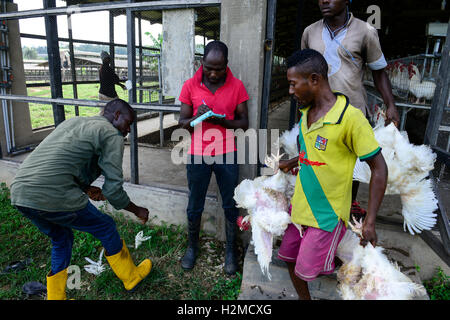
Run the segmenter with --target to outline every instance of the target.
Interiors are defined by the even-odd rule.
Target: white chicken
[[[273,240],[275,236],[281,236],[284,232],[291,221],[288,212],[290,196],[292,196],[295,185],[295,176],[285,173],[278,169],[278,163],[282,155],[277,154],[266,158],[265,164],[277,173],[271,176],[261,176],[253,180],[247,179],[243,180],[235,189],[234,198],[238,207],[247,209],[248,215],[242,220],[240,224],[245,226],[246,222],[251,222],[252,234],[252,243],[255,248],[255,253],[262,272],[270,279],[269,265],[272,258]]]
[[[243,230],[249,221],[252,227],[252,242],[255,247],[255,252],[262,271],[270,279],[269,265],[272,259],[273,237],[283,235],[289,223],[291,223],[290,215],[288,214],[289,204],[295,190],[296,176],[297,172],[285,173],[278,169],[279,161],[282,156],[278,154],[265,159],[266,166],[272,169],[277,174],[270,176],[261,176],[253,180],[245,179],[235,188],[234,198],[238,207],[247,209],[248,215],[237,222]],[[299,131],[299,127],[297,123],[292,129],[284,132],[280,137],[276,145],[277,150],[281,146],[288,155],[289,159],[299,156],[297,148],[297,139]],[[306,165],[320,165],[302,158]],[[300,231],[302,226],[296,225]]]
[[[280,136],[279,143],[290,159],[298,156],[299,150],[298,152],[297,141],[299,133],[299,125],[297,122],[291,130],[287,130]]]
[[[409,300],[415,297],[421,297],[426,295],[426,291],[423,286],[412,281],[405,275],[400,270],[397,264],[391,262],[383,252],[383,248],[379,246],[373,247],[370,242],[364,247],[360,245],[360,238],[355,234],[360,232],[361,224],[356,222],[354,227],[349,223],[350,227],[355,231],[348,229],[338,246],[336,254],[344,263],[337,271],[338,291],[344,300]]]
[[[416,97],[415,103],[419,103],[424,102],[431,100],[434,96],[434,91],[435,93],[436,86],[435,82],[431,81],[422,81],[419,69],[415,64],[411,63],[408,66],[409,77],[410,79],[409,88],[409,92]]]
[[[395,89],[398,96],[402,96],[407,93],[408,93],[409,87],[409,81],[410,83],[409,76],[408,67],[404,64],[398,61],[395,62],[395,63],[389,66],[391,72],[390,79],[392,87]]]
[[[436,215],[434,212],[437,208],[437,200],[434,193],[432,184],[430,180],[426,179],[429,173],[434,167],[436,156],[428,146],[424,145],[414,145],[409,142],[406,132],[400,132],[392,123],[385,127],[383,115],[379,118],[374,130],[375,137],[380,146],[388,168],[388,179],[387,183],[386,194],[399,194],[401,198],[402,208],[402,214],[404,218],[404,230],[408,229],[411,234],[419,233],[423,230],[430,230],[436,223]],[[367,163],[358,160],[355,165],[353,176],[354,179],[364,183],[370,183],[371,172]]]

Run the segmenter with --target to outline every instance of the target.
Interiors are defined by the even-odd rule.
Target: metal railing
[[[415,109],[431,110],[431,105],[414,104],[398,102],[396,100],[395,104],[396,106],[401,108],[400,115],[400,119],[399,130],[403,131],[405,128],[407,117],[407,113],[412,110]],[[383,104],[384,102],[383,98],[376,94],[367,90],[367,95],[372,98],[373,98]],[[450,112],[450,107],[445,107],[444,110],[448,112]]]
[[[4,100],[11,101],[33,103],[48,104],[69,105],[91,107],[96,107],[98,108],[103,107],[108,103],[105,101],[93,100],[79,99],[57,98],[48,98],[28,96],[16,95],[0,95],[0,100]],[[152,111],[165,112],[180,112],[180,106],[173,104],[130,103],[131,107],[136,110]]]

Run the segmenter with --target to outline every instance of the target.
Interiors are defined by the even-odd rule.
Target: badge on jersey
[[[324,151],[326,150],[326,146],[327,146],[328,139],[322,137],[318,135],[315,144],[315,148],[319,150]]]

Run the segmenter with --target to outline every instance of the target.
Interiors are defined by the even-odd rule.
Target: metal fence
[[[123,8],[104,11],[109,13],[110,33],[108,42],[95,41],[87,39],[73,39],[72,30],[76,30],[77,25],[72,22],[71,14],[67,14],[68,37],[59,37],[58,42],[60,50],[61,66],[61,80],[63,86],[72,85],[71,95],[67,96],[64,91],[68,88],[64,87],[63,94],[65,98],[88,98],[80,93],[78,85],[83,84],[99,84],[99,70],[101,66],[100,51],[104,50],[110,53],[113,60],[112,65],[116,73],[122,81],[128,80],[128,55],[123,55],[127,45],[114,42],[118,32],[114,30],[114,20],[123,15],[127,12]],[[162,23],[162,10],[143,10],[134,12],[138,34],[136,38],[136,69],[134,73],[136,77],[137,103],[152,103],[169,104],[174,102],[174,97],[161,97],[160,54],[162,38],[162,34],[150,34],[143,25],[145,21],[154,24]],[[196,23],[196,50],[195,71],[199,68],[201,55],[208,40],[218,39],[220,30],[220,15],[219,6],[195,7]],[[49,63],[47,59],[25,65],[25,77],[28,88],[49,87],[51,74]],[[46,40],[47,36],[22,32],[21,37],[25,39],[33,39]],[[74,13],[82,16],[84,11],[80,6],[73,9]],[[143,38],[151,38],[154,43],[143,45]],[[91,51],[80,51],[79,46],[88,45]],[[119,97],[128,99],[128,91],[125,95],[118,89]],[[106,9],[112,5],[97,3]],[[78,107],[75,105],[75,115],[79,115]],[[35,103],[32,107],[41,108]],[[54,123],[45,123],[45,127]],[[39,9],[44,12],[42,5]],[[144,112],[138,110],[139,114]],[[69,4],[75,1],[68,1]],[[51,108],[47,109],[51,112]]]
[[[425,105],[431,106],[436,86],[436,79],[439,72],[441,56],[431,57],[425,54],[410,56],[390,60],[385,70],[391,83],[393,95],[401,102],[405,103]],[[371,72],[369,68],[366,68],[364,79],[368,85],[374,86]]]
[[[440,62],[440,58],[433,59],[431,65],[424,54],[394,60],[389,62],[387,69],[388,73],[393,89],[393,93],[399,97],[416,104],[431,104],[436,86],[436,78],[439,70]]]

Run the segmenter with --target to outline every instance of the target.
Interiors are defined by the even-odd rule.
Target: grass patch
[[[183,271],[179,262],[187,246],[187,235],[184,227],[169,225],[140,225],[118,214],[113,212],[116,223],[119,233],[125,241],[136,264],[146,258],[151,258],[153,265],[152,270],[135,294],[126,292],[121,281],[114,274],[104,257],[102,261],[107,269],[98,276],[86,272],[83,267],[88,264],[84,257],[97,261],[102,248],[101,242],[88,233],[74,231],[74,241],[71,264],[79,266],[81,273],[81,284],[80,289],[67,290],[67,297],[79,300],[150,300],[154,299],[165,300],[233,300],[237,299],[242,278],[240,273],[230,278],[223,272],[224,254],[224,244],[210,236],[202,233],[200,241],[201,250],[195,268],[190,271]],[[45,285],[46,275],[50,269],[51,245],[49,238],[40,232],[29,220],[25,218],[10,204],[8,188],[3,182],[0,186],[0,254],[0,272],[14,261],[21,261],[31,257],[32,261],[24,270],[0,275],[0,300],[14,300],[27,298],[22,292],[22,285],[30,281],[39,281]],[[138,249],[134,249],[134,236],[141,230],[145,236],[151,235],[151,239],[142,243]]]
[[[433,278],[429,280],[424,282],[424,285],[431,300],[450,300],[450,276],[446,275],[443,270],[439,266],[436,273]]]
[[[35,103],[29,103],[30,115],[33,130],[34,129],[47,126],[54,125],[53,112],[52,106]],[[99,84],[79,84],[77,87],[78,99],[98,100]],[[27,91],[29,96],[51,98],[51,94],[50,87],[30,87]],[[99,108],[83,107],[79,107],[79,116],[94,116],[99,114]],[[73,85],[63,85],[63,97],[71,99],[74,98],[73,89]],[[65,106],[65,117],[68,119],[75,116],[75,106]],[[123,90],[118,86],[116,90],[120,99],[127,101],[128,99],[128,91]]]

